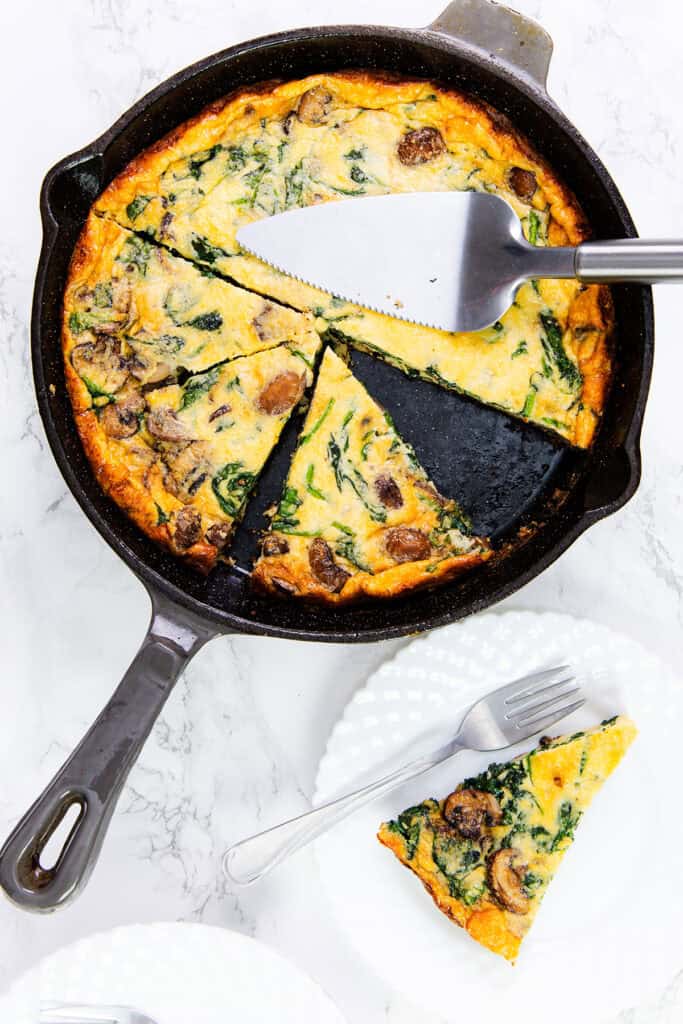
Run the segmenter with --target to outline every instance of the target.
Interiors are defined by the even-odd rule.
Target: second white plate
[[[515,968],[481,948],[437,911],[419,883],[375,838],[379,823],[428,796],[442,797],[465,777],[483,770],[496,756],[468,753],[362,810],[316,843],[321,874],[340,926],[365,960],[395,989],[449,1020],[476,1019],[479,1024],[525,1019],[532,1012],[557,1024],[603,1024],[659,995],[683,965],[680,943],[683,889],[678,882],[683,835],[683,816],[679,812],[680,722],[683,718],[683,691],[670,670],[638,644],[606,628],[556,613],[511,612],[478,617],[419,639],[386,664],[357,692],[332,734],[318,772],[316,804],[351,786],[358,774],[396,754],[424,732],[451,722],[455,727],[467,706],[491,689],[535,669],[569,661],[590,697],[587,707],[558,725],[557,733],[589,726],[621,711],[632,715],[640,731],[636,742],[580,824],[575,841],[549,890]],[[529,743],[498,756],[500,761],[534,745]]]

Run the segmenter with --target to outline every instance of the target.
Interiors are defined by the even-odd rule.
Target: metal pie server
[[[519,217],[506,201],[492,194],[456,191],[394,194],[337,201],[296,209],[240,227],[236,237],[243,248],[287,274],[351,302],[408,321],[449,331],[475,331],[495,324],[513,303],[518,290],[525,281],[541,278],[576,278],[584,282],[642,282],[683,281],[683,241],[650,241],[635,239],[587,242],[575,248],[535,246],[525,239]]]

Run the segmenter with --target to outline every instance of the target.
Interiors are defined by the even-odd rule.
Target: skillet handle
[[[95,865],[111,817],[128,774],[137,757],[178,677],[197,651],[218,632],[158,593],[150,591],[152,602],[151,621],[143,643],[111,699],[68,760],[15,828],[0,851],[0,885],[10,900],[23,909],[46,912],[62,907],[84,887]],[[46,867],[40,862],[46,845],[74,804],[80,810],[54,863]]]
[[[553,43],[549,34],[535,21],[509,8],[489,0],[453,0],[448,6],[430,25],[426,26],[427,30],[451,36],[484,52],[487,56],[505,64],[517,74],[529,79],[545,92],[549,66],[553,50]]]

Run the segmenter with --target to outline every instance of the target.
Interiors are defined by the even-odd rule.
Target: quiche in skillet
[[[440,910],[483,946],[514,962],[522,941],[533,922],[545,892],[574,836],[574,831],[590,802],[624,755],[637,733],[632,721],[622,716],[604,722],[596,729],[541,742],[536,751],[504,764],[493,764],[479,776],[466,780],[443,801],[430,799],[403,812],[397,819],[383,824],[377,836],[418,877]]]
[[[263,545],[263,553],[254,570],[254,581],[266,590],[332,602],[348,602],[362,595],[386,597],[449,578],[485,560],[491,554],[485,541],[473,536],[469,522],[455,501],[443,498],[426,476],[412,449],[398,435],[390,416],[373,399],[331,348],[326,349],[309,409],[280,502]]]
[[[98,212],[259,293],[318,315],[320,328],[428,380],[466,393],[552,430],[579,446],[589,445],[600,418],[610,374],[609,338],[613,318],[608,288],[571,281],[540,281],[523,286],[512,309],[491,329],[470,334],[452,334],[416,326],[345,303],[282,274],[239,249],[235,237],[240,224],[298,206],[363,195],[420,190],[472,189],[497,193],[510,202],[522,220],[527,239],[538,245],[578,244],[588,236],[588,228],[575,198],[504,117],[480,102],[422,81],[402,81],[359,72],[313,76],[304,80],[247,89],[217,102],[145,152],[114,180],[95,206]]]

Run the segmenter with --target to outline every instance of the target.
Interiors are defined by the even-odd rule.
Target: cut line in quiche
[[[314,364],[321,341],[312,329],[304,340],[233,360],[187,379],[184,384],[173,384],[145,391],[128,383],[115,394],[113,402],[81,413],[77,420],[84,446],[101,486],[148,536],[204,572],[211,569],[220,555],[227,555],[235,526],[241,518],[248,498],[289,417],[312,382]]]
[[[424,81],[403,81],[365,72],[347,72],[246,89],[216,102],[136,158],[108,187],[94,208],[102,215],[145,235],[249,289],[318,316],[321,330],[342,334],[345,340],[413,374],[465,393],[539,425],[580,446],[589,446],[600,420],[611,373],[610,339],[614,316],[608,287],[547,280],[524,285],[511,309],[493,328],[470,334],[452,334],[407,323],[344,302],[291,278],[239,249],[235,235],[242,224],[296,207],[357,196],[411,191],[470,190],[492,192],[506,199],[519,215],[527,238],[536,245],[578,245],[591,233],[576,198],[505,117],[482,102]],[[376,258],[382,258],[379,238]]]
[[[68,385],[75,411],[108,403],[126,384],[149,387],[203,371],[228,360],[268,349],[286,342],[301,348],[312,335],[313,319],[232,285],[105,218],[90,214],[73,255],[64,301],[63,342]]]
[[[328,603],[343,603],[365,595],[386,597],[446,580],[486,560],[491,553],[487,541],[473,535],[469,521],[455,501],[442,497],[428,478],[411,447],[400,438],[389,415],[374,401],[346,364],[331,348],[326,348],[308,413],[288,474],[284,491],[253,573],[254,584],[270,592],[314,599]]]
[[[440,910],[484,947],[514,962],[546,891],[574,837],[575,830],[590,802],[620,761],[636,735],[634,723],[620,715],[591,730],[553,739],[543,738],[535,750],[510,762],[492,765],[479,776],[466,780],[443,801],[428,799],[381,826],[377,837],[418,877]]]

